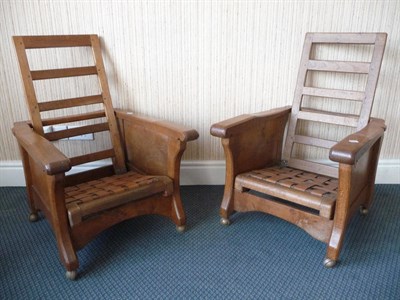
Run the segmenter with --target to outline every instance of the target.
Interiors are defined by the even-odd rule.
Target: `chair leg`
[[[333,226],[331,235],[329,241],[325,260],[324,261],[324,266],[328,268],[334,267],[339,257],[343,242],[348,222],[350,210],[351,179],[352,171],[352,166],[348,165],[339,165],[339,187],[338,198],[336,202],[335,214],[333,222]]]
[[[368,191],[363,204],[361,205],[360,210],[360,214],[365,216],[368,212],[372,202],[374,194],[375,182],[377,168],[379,155],[383,138],[379,138],[381,139],[375,143],[372,149],[371,160],[370,158],[369,165],[369,171],[371,175],[369,177]]]
[[[31,222],[35,222],[39,219],[38,212],[39,211],[36,207],[34,201],[34,197],[32,189],[32,185],[31,172],[29,161],[29,157],[27,153],[24,149],[23,147],[19,146],[21,156],[22,160],[24,173],[26,184],[26,189],[28,201],[29,209],[30,209],[29,220]]]
[[[372,203],[374,194],[374,183],[370,183],[368,187],[368,191],[366,197],[365,196],[365,201],[361,204],[359,212],[363,216],[367,215],[369,211],[369,209]]]
[[[326,256],[324,260],[324,267],[331,268],[335,266],[339,258],[340,253],[343,243],[348,223],[348,208],[344,202],[347,201],[342,201],[341,206],[338,202],[336,210],[337,210],[334,218],[333,227],[332,231],[328,245]]]
[[[70,235],[67,233],[56,233],[57,245],[60,258],[66,270],[66,277],[71,280],[75,279],[77,275],[77,270],[79,266],[79,263],[75,249],[74,249]]]
[[[31,222],[35,222],[39,220],[39,208],[38,210],[34,202],[32,190],[31,191],[32,187],[29,185],[27,185],[26,190],[27,188],[28,203],[30,212],[29,215],[29,221]]]
[[[323,263],[326,268],[331,268],[335,266],[339,258],[340,253],[342,246],[345,234],[347,222],[344,221],[346,220],[340,220],[340,222],[334,222],[332,233],[328,244],[326,256]]]
[[[54,193],[49,195],[49,201],[51,204],[51,210],[50,214],[52,219],[51,222],[55,236],[57,241],[57,245],[60,258],[66,269],[66,278],[73,280],[77,277],[77,271],[79,264],[72,237],[72,232],[74,229],[70,227],[65,206],[63,183],[64,175],[55,175],[50,181],[50,183],[53,188]]]
[[[324,266],[328,268],[331,268],[335,266],[339,258],[340,253],[343,243],[345,235],[347,223],[346,219],[344,218],[345,219],[338,221],[340,222],[334,222],[331,238],[330,238],[325,259],[324,260]]]
[[[185,231],[186,227],[186,218],[183,206],[181,199],[179,190],[173,194],[172,198],[172,202],[171,215],[172,219],[176,225],[176,230],[181,233]]]
[[[230,225],[230,223],[229,216],[233,213],[234,209],[233,210],[234,198],[234,193],[233,184],[229,184],[227,180],[225,185],[223,198],[220,209],[220,218],[221,216],[220,223],[225,226]]]
[[[27,190],[28,199],[29,211],[30,209],[29,217],[29,221],[31,222],[35,222],[39,220],[39,209],[37,209],[33,199],[33,194],[31,190],[31,186],[28,186],[28,184],[26,188]]]

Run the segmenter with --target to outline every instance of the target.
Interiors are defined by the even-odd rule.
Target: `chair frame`
[[[212,125],[210,131],[213,136],[221,138],[226,160],[226,173],[224,193],[220,210],[221,224],[230,225],[229,215],[236,212],[260,211],[283,219],[301,228],[318,240],[328,244],[324,266],[333,268],[338,260],[348,222],[359,208],[362,215],[367,213],[372,201],[379,154],[386,126],[383,120],[369,117],[371,110],[386,40],[386,33],[355,34],[351,33],[336,34],[332,33],[307,33],[305,39],[305,45],[303,51],[293,105],[275,109],[256,114],[241,115]],[[263,191],[264,197],[250,192],[248,188],[240,186],[236,181],[237,176],[250,171],[281,165],[339,179],[336,203],[333,216],[323,216],[289,203],[300,194],[289,190],[275,185],[263,187],[259,183],[259,191]],[[303,138],[302,143],[316,144],[330,149],[329,156],[331,161],[339,163],[338,168],[290,158],[296,137],[295,128],[299,117],[315,121],[339,124],[335,117],[356,127],[356,132],[335,143],[312,138],[307,140]],[[351,63],[347,65],[341,62],[325,61],[314,61],[310,59],[312,43],[375,44],[372,63]],[[369,73],[365,93],[336,90],[309,88],[305,86],[305,79],[308,70],[362,73]],[[324,117],[317,112],[313,114],[301,111],[300,107],[303,95],[307,95],[364,101],[359,118],[355,122],[353,116],[345,115]],[[282,202],[270,196],[286,200]]]
[[[14,37],[27,103],[30,110],[31,121],[16,122],[12,130],[18,142],[24,169],[31,221],[37,221],[39,210],[43,213],[53,229],[57,243],[60,259],[67,270],[66,275],[68,279],[75,279],[79,265],[77,251],[81,249],[102,231],[125,220],[142,215],[155,214],[167,217],[176,224],[178,231],[184,231],[186,218],[180,195],[180,165],[182,156],[188,142],[199,138],[196,130],[175,124],[138,115],[128,111],[113,109],[102,57],[98,35],[67,35],[65,36],[20,36]],[[132,170],[139,173],[166,176],[172,180],[173,188],[170,194],[160,193],[144,197],[104,211],[73,226],[69,223],[65,199],[65,188],[82,182],[123,173]],[[67,120],[63,118],[53,119],[42,119],[39,112],[48,108],[71,107],[79,101],[94,102],[103,103],[105,113],[96,113],[88,117],[106,117],[114,149],[71,158],[64,155],[51,141],[67,137],[96,131],[97,125],[84,127],[69,132],[65,131],[52,134],[45,134],[42,126],[78,120],[89,115],[76,115]],[[88,75],[98,75],[102,92],[100,96],[92,96],[48,102],[44,104],[37,102],[33,81],[51,78]],[[90,67],[37,71],[30,70],[25,50],[33,48],[62,47],[92,47],[96,66]],[[91,161],[99,160],[111,156],[113,165],[72,175],[66,174],[72,166]],[[142,139],[144,131],[147,139]]]

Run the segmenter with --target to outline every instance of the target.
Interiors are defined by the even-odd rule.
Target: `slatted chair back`
[[[337,141],[314,136],[306,136],[301,129],[300,122],[316,122],[329,124],[325,126],[337,125],[351,127],[355,130],[359,130],[368,124],[372,107],[385,46],[387,33],[345,33],[341,34],[327,33],[308,33],[306,36],[299,69],[291,115],[288,128],[283,155],[283,161],[290,167],[338,178],[338,167],[327,165],[296,157],[294,149],[296,145],[305,145],[311,147],[330,149]],[[315,53],[315,46],[328,46],[328,44],[344,45],[354,47],[365,45],[373,46],[371,61],[367,62],[352,61],[320,60],[312,57]],[[328,72],[351,74],[365,74],[366,78],[365,89],[361,91],[316,87],[311,85],[309,78],[314,71],[323,72],[324,75]],[[333,99],[343,101],[359,102],[362,106],[357,114],[346,114],[323,110],[312,109],[305,107],[306,97],[312,101],[320,98],[325,99]]]
[[[109,158],[112,158],[114,172],[118,174],[126,172],[124,154],[110,93],[101,52],[99,39],[97,35],[65,35],[61,36],[13,36],[23,82],[32,125],[34,130],[51,141],[58,140],[91,133],[104,132],[109,132],[112,148],[69,158],[73,166]],[[28,61],[27,50],[32,49],[57,48],[64,48],[67,47],[91,47],[94,65],[77,67],[37,70],[32,70]],[[90,76],[98,76],[100,93],[95,95],[86,95],[72,98],[47,101],[38,98],[34,82],[60,78]],[[42,113],[57,110],[74,111],[70,108],[85,106],[89,112],[66,115],[49,118],[44,118]],[[51,126],[59,124],[70,124],[76,122],[84,123],[89,120],[90,125],[66,127],[69,129],[45,133],[44,126]],[[102,109],[90,111],[93,104],[99,104]]]

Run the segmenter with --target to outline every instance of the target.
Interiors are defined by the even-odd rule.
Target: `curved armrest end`
[[[67,157],[49,141],[40,135],[33,131],[32,127],[30,126],[28,122],[17,122],[12,129],[13,134],[17,139],[19,144],[34,161],[42,166],[43,170],[49,175],[53,175],[66,172],[71,169],[71,163],[69,158]]]
[[[229,130],[235,126],[238,126],[251,120],[255,118],[251,115],[245,114],[232,118],[228,119],[218,123],[212,125],[210,129],[210,134],[216,137],[225,138],[229,137],[231,134]]]
[[[372,147],[378,139],[382,137],[386,128],[384,120],[380,119],[371,119],[370,123],[365,127],[361,130],[355,133],[348,136],[330,149],[329,158],[333,161],[346,164],[353,165],[360,159],[360,157]]]
[[[67,172],[72,169],[70,168],[72,167],[69,158],[65,157],[65,159],[61,160],[54,161],[50,161],[44,165],[44,168],[46,172],[48,175],[53,175]]]
[[[118,119],[134,123],[155,131],[161,134],[167,135],[169,137],[178,139],[183,142],[189,141],[196,140],[199,136],[198,132],[194,129],[190,128],[170,122],[152,118],[127,111],[119,109],[116,109],[115,112]]]
[[[216,137],[227,138],[235,134],[244,133],[253,127],[258,127],[258,124],[276,119],[277,118],[287,115],[291,112],[291,106],[286,106],[284,107],[278,108],[254,114],[246,114],[231,118],[217,123],[212,125],[210,129],[210,134]]]

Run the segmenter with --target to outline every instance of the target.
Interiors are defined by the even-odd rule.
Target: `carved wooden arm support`
[[[340,238],[350,218],[359,208],[368,209],[373,194],[375,178],[378,161],[379,153],[383,136],[386,127],[383,120],[379,119],[371,119],[368,125],[361,130],[348,136],[331,148],[329,158],[334,161],[339,162],[339,191],[340,197],[337,198],[335,211],[335,216],[334,225],[332,231],[332,236],[329,243],[328,253],[340,248],[343,240]]]
[[[67,157],[50,142],[40,135],[33,131],[32,127],[30,126],[28,122],[18,122],[14,124],[12,131],[20,146],[29,156],[33,160],[42,167],[45,172],[49,175],[53,175],[66,172],[70,170],[71,166],[69,158]]]
[[[199,135],[196,130],[168,122],[142,116],[121,110],[116,110],[116,116],[119,122],[129,166],[149,174],[160,175],[166,175],[179,182],[179,178],[180,160],[188,142],[197,139]]]
[[[269,164],[275,163],[281,159],[282,142],[285,128],[292,107],[288,106],[255,114],[238,116],[218,123],[211,126],[210,132],[214,136],[222,138],[222,142],[225,152],[225,156],[227,160],[227,171],[231,172],[231,176],[235,176],[240,173],[253,169],[262,168]]]
[[[384,120],[380,119],[371,119],[368,125],[361,130],[355,133],[348,136],[344,139],[331,148],[329,158],[333,161],[345,164],[354,165],[383,135],[386,128]]]

